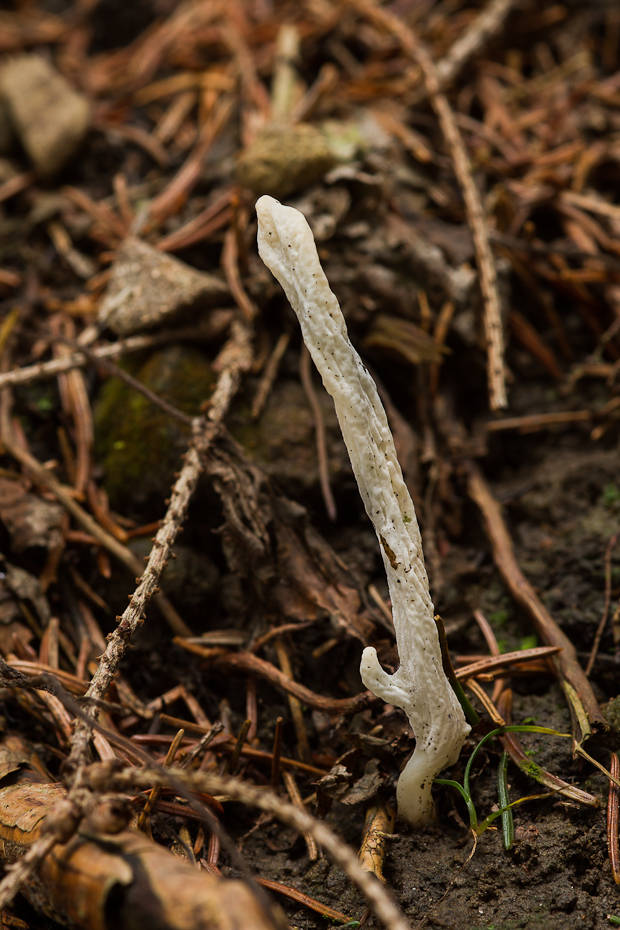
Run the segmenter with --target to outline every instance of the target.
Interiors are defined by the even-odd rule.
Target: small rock
[[[169,322],[191,309],[212,305],[227,298],[228,290],[225,284],[216,276],[199,271],[135,238],[129,238],[122,244],[112,268],[110,281],[98,313],[98,321],[122,336]]]
[[[240,183],[257,194],[267,193],[279,198],[308,186],[318,180],[338,162],[338,156],[331,148],[327,135],[311,124],[270,124],[262,129],[253,142],[239,157],[236,169],[236,176]]]
[[[7,108],[11,123],[23,146],[37,170],[43,176],[52,176],[74,155],[88,128],[90,120],[90,110],[88,102],[84,96],[74,90],[62,76],[43,58],[37,55],[22,55],[11,60],[0,70],[0,93]]]

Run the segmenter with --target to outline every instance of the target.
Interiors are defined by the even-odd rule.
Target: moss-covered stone
[[[604,705],[602,709],[605,717],[612,730],[618,735],[620,735],[620,694],[619,694]]]
[[[112,507],[134,517],[144,518],[153,507],[161,510],[189,439],[189,428],[118,378],[111,378],[103,386],[95,407],[95,422],[97,459],[104,469],[104,486],[109,496]],[[175,345],[156,352],[133,373],[147,387],[186,413],[192,415],[198,413],[201,403],[209,397],[214,384],[214,373],[208,360],[199,351],[183,346]]]

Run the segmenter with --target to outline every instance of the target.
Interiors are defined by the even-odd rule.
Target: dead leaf
[[[12,549],[18,553],[33,547],[40,547],[51,549],[58,548],[62,542],[62,520],[64,512],[60,505],[46,500],[28,491],[20,480],[0,476],[0,519],[4,524],[10,536]]]

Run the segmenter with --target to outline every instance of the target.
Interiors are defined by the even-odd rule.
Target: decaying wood
[[[22,892],[33,905],[58,921],[85,930],[133,930],[137,927],[156,926],[162,930],[233,930],[240,927],[251,927],[257,930],[275,930],[276,924],[265,912],[248,886],[241,881],[224,879],[202,871],[158,845],[137,830],[123,829],[115,833],[102,831],[96,823],[98,811],[96,807],[68,842],[54,847]],[[60,784],[38,781],[39,776],[25,767],[21,758],[5,748],[0,754],[0,840],[4,862],[15,862],[44,835],[46,821],[68,795]]]

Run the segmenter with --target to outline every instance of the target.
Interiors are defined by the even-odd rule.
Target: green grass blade
[[[508,793],[507,772],[508,754],[503,750],[498,769],[498,797],[500,809],[502,809],[501,818],[502,824],[503,844],[506,851],[510,850],[514,841],[514,821]]]

